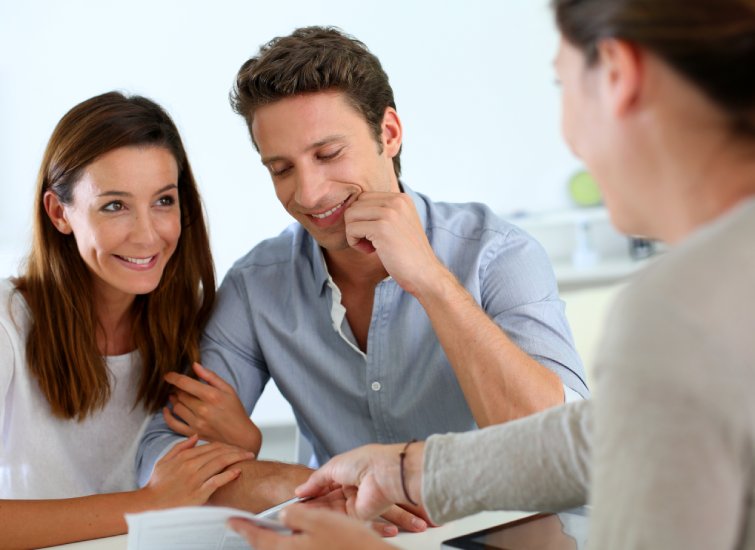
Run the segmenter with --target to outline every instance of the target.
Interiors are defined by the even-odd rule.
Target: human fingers
[[[221,444],[207,452],[190,458],[187,465],[204,478],[207,479],[234,464],[248,460],[252,460],[256,457],[255,453],[239,448]],[[215,443],[204,446],[212,447]]]
[[[294,491],[295,495],[299,497],[318,497],[326,494],[336,489],[341,485],[332,478],[331,470],[326,469],[326,465],[312,473],[306,482],[296,487]]]
[[[197,376],[206,382],[211,386],[220,390],[224,393],[235,393],[235,390],[221,377],[212,371],[203,367],[199,362],[195,362],[192,366]]]
[[[368,541],[374,536],[369,529],[384,537],[391,537],[397,535],[398,530],[395,526],[382,522],[362,522],[325,508],[314,508],[302,506],[291,506],[281,512],[281,519],[286,526],[295,531],[311,535],[312,541],[323,540],[330,542],[334,546],[307,545],[306,548],[352,548],[357,544]],[[340,534],[334,539],[333,533]]]
[[[170,372],[165,375],[164,379],[169,383],[189,394],[193,396],[206,401],[214,390],[206,384],[202,382],[185,375],[174,372]]]
[[[187,439],[174,444],[172,448],[162,457],[162,460],[170,460],[183,451],[191,448],[195,446],[198,440],[198,436],[192,435]]]
[[[279,534],[272,530],[256,526],[251,522],[242,518],[231,518],[228,522],[228,526],[248,541],[252,548],[259,550],[282,550],[295,549],[298,541],[293,537]]]
[[[423,519],[412,513],[398,506],[394,505],[387,511],[383,513],[381,517],[395,525],[401,529],[412,532],[421,532],[427,530],[427,522]]]
[[[168,407],[163,407],[162,412],[163,418],[167,426],[172,430],[177,433],[188,437],[194,435],[195,431],[185,423],[174,416]]]
[[[172,408],[172,414],[182,421],[186,424],[194,428],[194,432],[198,432],[196,427],[197,423],[197,417],[194,413],[194,409],[189,407],[185,402],[180,400],[177,396],[170,396],[169,398]]]
[[[365,241],[376,251],[380,251],[391,243],[391,234],[395,229],[398,224],[392,221],[381,219],[376,220],[366,220],[347,222],[346,227],[346,242],[353,248],[366,252]]]
[[[240,469],[235,468],[222,471],[205,480],[200,489],[200,497],[205,503],[215,491],[233,481],[239,477],[241,473]]]

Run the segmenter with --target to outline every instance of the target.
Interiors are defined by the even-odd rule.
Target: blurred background
[[[278,234],[291,221],[276,199],[268,176],[251,144],[243,120],[231,111],[227,96],[238,67],[263,43],[303,25],[335,25],[360,39],[379,57],[391,80],[404,129],[403,182],[439,201],[484,201],[503,216],[512,217],[542,241],[554,262],[564,296],[573,296],[576,306],[566,305],[581,351],[588,362],[610,291],[584,295],[583,290],[614,283],[634,268],[627,261],[626,240],[613,232],[602,207],[577,207],[568,192],[570,177],[581,168],[560,139],[559,98],[552,61],[558,41],[547,0],[387,0],[365,3],[348,0],[219,0],[212,2],[196,0],[0,0],[0,277],[15,275],[28,247],[34,183],[46,141],[59,118],[77,102],[112,89],[149,96],[167,108],[180,129],[207,209],[218,281],[234,261],[262,239]],[[252,415],[263,427],[292,429],[290,409],[272,387]]]
[[[564,147],[559,136],[558,95],[551,63],[558,42],[546,0],[388,0],[366,3],[343,0],[214,1],[186,0],[0,0],[0,231],[1,275],[7,274],[27,248],[33,186],[46,141],[59,118],[78,101],[114,89],[145,95],[164,105],[179,126],[207,208],[217,271],[221,277],[232,263],[255,243],[282,230],[290,221],[275,198],[271,182],[252,147],[243,120],[231,111],[227,97],[238,67],[269,39],[305,25],[335,25],[365,42],[381,60],[391,80],[406,133],[402,158],[404,182],[437,200],[486,202],[500,212],[556,210],[567,205],[565,181],[579,164]]]

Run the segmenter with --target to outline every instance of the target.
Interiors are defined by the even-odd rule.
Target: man
[[[246,119],[253,142],[271,175],[279,200],[298,223],[259,245],[230,269],[219,291],[217,307],[205,333],[202,349],[203,365],[227,381],[240,398],[248,417],[270,376],[293,407],[301,432],[313,446],[317,463],[366,442],[394,442],[503,422],[587,395],[581,363],[575,351],[551,269],[543,250],[529,237],[479,204],[452,205],[432,202],[399,181],[402,129],[388,79],[376,57],[361,43],[335,30],[311,27],[274,40],[241,67],[232,96],[233,108]],[[150,423],[137,456],[141,480],[146,480],[156,460],[177,437],[169,428],[185,421],[194,432],[202,398],[187,380],[178,381],[180,406]],[[286,466],[256,464],[275,480],[286,479]]]

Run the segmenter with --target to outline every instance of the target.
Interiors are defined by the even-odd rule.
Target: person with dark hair
[[[433,436],[421,444],[364,447],[333,459],[296,491],[299,496],[314,495],[338,485],[349,488],[358,517],[377,515],[390,502],[422,502],[433,521],[442,522],[483,510],[559,510],[590,502],[589,549],[755,549],[755,510],[751,496],[755,488],[755,410],[752,397],[755,377],[755,130],[755,2],[751,0],[554,0],[555,15],[562,38],[555,65],[562,88],[564,137],[599,182],[614,225],[624,233],[658,238],[672,245],[671,250],[634,279],[615,302],[596,364],[595,398],[475,432]],[[298,533],[287,540],[238,520],[233,523],[258,548],[388,548],[353,520],[294,506],[284,519]]]
[[[252,458],[255,453],[220,443],[196,447],[196,436],[176,445],[161,459],[144,489],[137,489],[133,460],[139,436],[150,414],[160,409],[171,387],[162,377],[199,359],[199,338],[215,300],[214,271],[200,198],[182,142],[173,121],[162,108],[147,98],[111,92],[88,99],[72,108],[58,123],[47,145],[37,182],[33,223],[33,242],[24,273],[19,278],[0,281],[0,538],[3,548],[40,547],[126,532],[124,513],[205,502],[215,490],[241,474],[235,463]]]
[[[258,245],[229,271],[219,291],[218,305],[206,329],[202,349],[203,366],[231,384],[249,414],[271,376],[291,404],[303,436],[313,445],[315,465],[366,442],[390,442],[500,423],[588,395],[582,364],[575,350],[551,266],[542,248],[530,237],[480,204],[437,204],[400,181],[401,124],[388,79],[377,58],[361,42],[333,28],[307,27],[271,41],[240,68],[231,96],[234,109],[246,119],[253,142],[270,174],[279,200],[297,222],[278,236]],[[207,387],[193,380],[174,377],[178,389],[172,412],[157,417],[147,430],[140,451],[140,475],[146,480],[157,457],[180,434],[199,433],[202,437],[241,444],[209,401]]]

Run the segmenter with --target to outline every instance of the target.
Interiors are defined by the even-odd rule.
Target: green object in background
[[[576,205],[583,207],[588,207],[600,205],[602,201],[602,197],[599,189],[595,181],[587,171],[581,170],[573,175],[568,182],[569,195]]]

